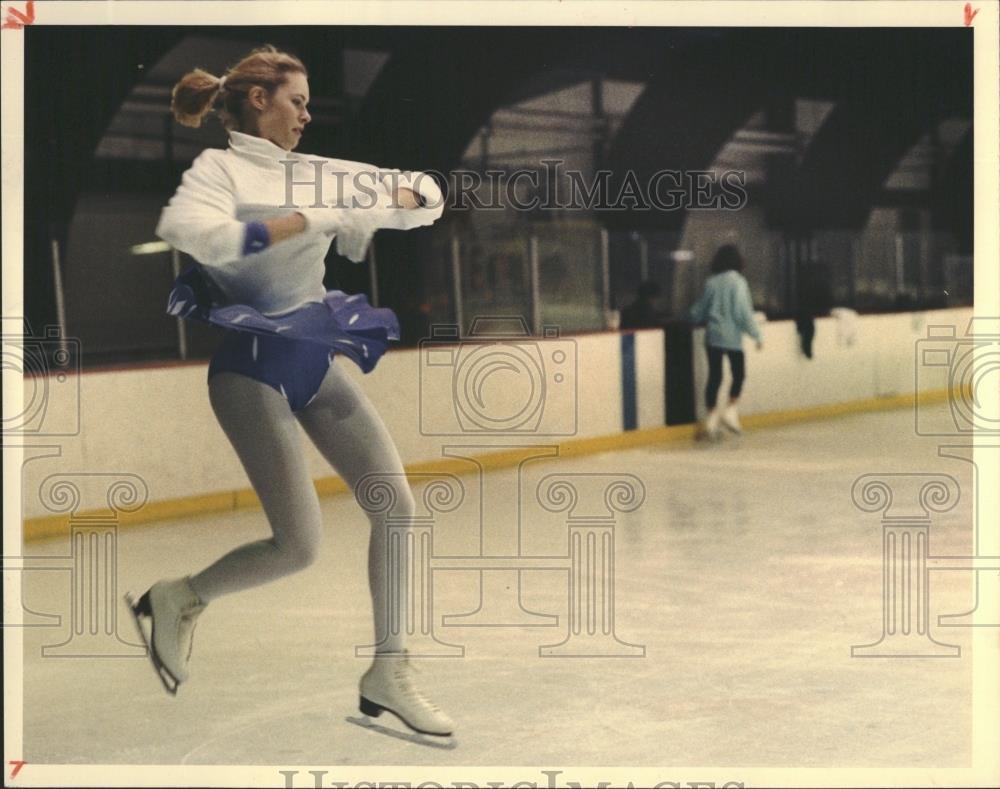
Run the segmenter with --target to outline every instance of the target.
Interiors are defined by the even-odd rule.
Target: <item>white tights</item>
[[[283,396],[268,385],[242,375],[225,372],[214,375],[209,384],[211,405],[240,459],[272,528],[272,537],[239,546],[190,579],[192,588],[206,604],[217,597],[269,582],[308,567],[317,557],[322,526],[319,502],[308,469],[298,423],[353,492],[365,475],[378,474],[381,481],[394,487],[395,499],[391,512],[395,524],[413,515],[414,503],[397,450],[377,411],[359,388],[334,361],[312,403],[294,414]],[[368,562],[369,581],[375,621],[375,641],[378,651],[402,651],[405,622],[390,627],[388,614],[390,603],[401,616],[406,611],[405,578],[389,576],[405,573],[405,561],[390,569],[386,551],[389,529],[386,519],[390,512],[368,512],[371,525]]]

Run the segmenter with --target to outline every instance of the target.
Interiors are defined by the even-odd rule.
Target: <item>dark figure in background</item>
[[[812,359],[813,355],[812,347],[815,334],[815,318],[828,314],[831,307],[831,291],[829,281],[829,267],[825,263],[804,261],[799,263],[797,273],[797,291],[795,321],[800,340],[801,349],[806,358]]]
[[[657,307],[656,301],[662,293],[660,285],[654,281],[648,280],[641,283],[638,288],[636,300],[624,308],[621,315],[621,329],[636,329],[656,327],[662,324],[662,318]]]

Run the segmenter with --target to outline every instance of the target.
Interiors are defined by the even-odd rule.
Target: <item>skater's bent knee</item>
[[[312,544],[297,546],[290,554],[290,560],[294,568],[299,570],[304,569],[312,565],[318,559],[319,553],[318,545]]]
[[[319,555],[319,541],[296,540],[292,541],[287,540],[274,544],[283,564],[292,572],[304,569],[315,563]]]

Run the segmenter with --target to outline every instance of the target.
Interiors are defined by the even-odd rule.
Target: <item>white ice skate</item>
[[[390,735],[398,734],[372,723],[371,719],[379,716],[386,711],[390,712],[410,729],[420,735],[430,735],[435,741],[427,742],[417,738],[416,742],[444,747],[454,747],[454,741],[450,739],[454,729],[454,723],[447,715],[416,688],[414,681],[414,668],[406,651],[399,653],[383,653],[376,655],[372,665],[362,678],[360,684],[360,710],[366,718],[359,720],[350,720],[368,728],[373,728]]]
[[[723,413],[721,419],[722,425],[731,431],[736,434],[742,434],[743,430],[739,418],[736,406],[733,404],[729,404]]]
[[[187,578],[156,582],[136,603],[130,594],[126,594],[125,598],[133,615],[140,635],[146,644],[150,658],[165,689],[172,695],[176,695],[179,685],[189,677],[188,666],[193,644],[193,634],[197,618],[206,607],[191,587]],[[148,619],[150,624],[148,634],[143,622]]]
[[[720,412],[718,408],[714,408],[707,414],[702,427],[701,436],[704,440],[713,441],[719,440],[720,435]]]

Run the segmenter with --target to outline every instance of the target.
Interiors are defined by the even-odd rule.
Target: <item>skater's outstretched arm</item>
[[[372,179],[370,185],[354,194],[345,194],[331,207],[298,209],[309,229],[336,237],[337,253],[355,262],[363,261],[368,246],[376,231],[382,229],[408,230],[429,225],[436,221],[443,214],[443,197],[433,177],[424,173],[409,173],[371,169],[367,171],[360,169],[368,165],[355,165],[359,169],[348,174],[356,188],[360,178],[367,177]]]

